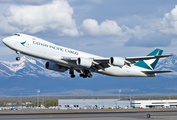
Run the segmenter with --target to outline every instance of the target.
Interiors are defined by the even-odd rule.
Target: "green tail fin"
[[[157,59],[142,60],[141,60],[134,64],[136,66],[138,66],[146,69],[153,70],[155,67],[159,59],[160,58],[155,58]],[[149,54],[146,56],[150,56],[161,55],[163,51],[164,50],[157,49],[156,49]]]

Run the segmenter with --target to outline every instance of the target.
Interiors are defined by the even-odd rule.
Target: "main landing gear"
[[[69,73],[71,76],[71,78],[75,78],[74,69],[70,69]]]
[[[80,74],[80,77],[87,78],[87,77],[90,78],[92,77],[92,75],[89,70],[84,70],[83,73]],[[69,73],[71,77],[71,78],[75,78],[74,69],[72,67],[69,72]]]
[[[84,72],[80,74],[80,77],[87,78],[87,77],[90,78],[92,77],[92,75],[89,70],[84,70]]]
[[[16,60],[19,61],[20,59],[19,54],[20,56],[20,52],[18,51],[16,51],[17,55]]]

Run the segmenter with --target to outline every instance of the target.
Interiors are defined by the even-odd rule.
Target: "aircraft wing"
[[[102,69],[103,70],[106,68],[110,67],[110,65],[108,65],[109,61],[109,58],[87,58],[89,59],[93,62],[92,63],[91,69],[94,70]],[[67,61],[72,63],[76,63],[76,62],[78,59],[79,58],[73,57],[74,58],[70,57],[62,57],[62,60]]]
[[[94,61],[98,63],[109,63],[110,58],[93,58],[93,62]]]
[[[100,69],[104,70],[106,68],[110,67],[109,62],[110,58],[93,58],[93,64],[92,68],[95,69]]]
[[[92,61],[92,65],[91,68],[95,70],[102,69],[103,71],[105,67],[106,68],[110,67],[110,58],[105,58],[99,57],[101,58],[97,57],[99,58],[87,58],[90,59]],[[154,56],[149,56],[133,57],[125,57],[125,63],[129,64],[134,63],[135,63],[135,61],[145,60],[152,59],[167,57],[171,56],[173,55],[158,55]],[[76,62],[78,58],[76,57],[62,57],[62,60],[67,61],[72,63],[76,63]]]
[[[129,64],[136,63],[135,61],[146,60],[152,59],[161,58],[172,56],[173,55],[157,55],[155,56],[148,56],[134,57],[125,57],[125,63]],[[110,61],[110,58],[93,58],[94,61],[100,64],[104,63],[105,64],[109,65]]]
[[[174,71],[140,71],[147,74],[148,74],[161,73],[165,73],[172,72]]]
[[[173,55],[158,55],[154,56],[149,56],[135,57],[125,57],[126,60],[137,61],[142,60],[146,60],[151,59],[160,58],[172,56]]]
[[[148,56],[134,57],[125,57],[125,62],[126,62],[130,63],[127,61],[137,61],[144,60],[153,59],[166,57],[173,56],[171,55],[158,55],[154,56]],[[110,58],[93,58],[93,60],[99,63],[109,63]]]
[[[173,56],[171,55],[157,55],[155,56],[148,56],[134,57],[125,57],[125,60],[135,61],[144,60],[153,59],[166,57]],[[96,62],[99,63],[109,63],[110,58],[88,58],[91,59]],[[63,60],[70,61],[75,61],[79,58],[73,57],[75,58],[71,57],[62,57]]]

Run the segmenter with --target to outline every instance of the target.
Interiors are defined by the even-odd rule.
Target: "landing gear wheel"
[[[87,75],[84,75],[83,78],[87,78]]]
[[[19,61],[20,59],[20,57],[16,57],[16,60]]]
[[[74,69],[70,69],[69,73],[71,76],[71,78],[75,78],[74,71]]]
[[[89,77],[87,78],[92,78],[92,74],[91,74],[87,76]]]
[[[80,74],[80,77],[83,77],[84,75],[85,74]]]
[[[71,78],[75,78],[75,75],[73,74],[72,73]]]
[[[87,78],[87,77],[90,78],[92,77],[92,75],[90,71],[88,70],[84,70],[82,75],[81,73],[80,76],[80,77]]]

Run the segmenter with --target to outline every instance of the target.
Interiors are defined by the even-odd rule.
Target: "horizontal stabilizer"
[[[150,74],[159,73],[163,73],[172,72],[174,71],[140,71],[146,74]]]

